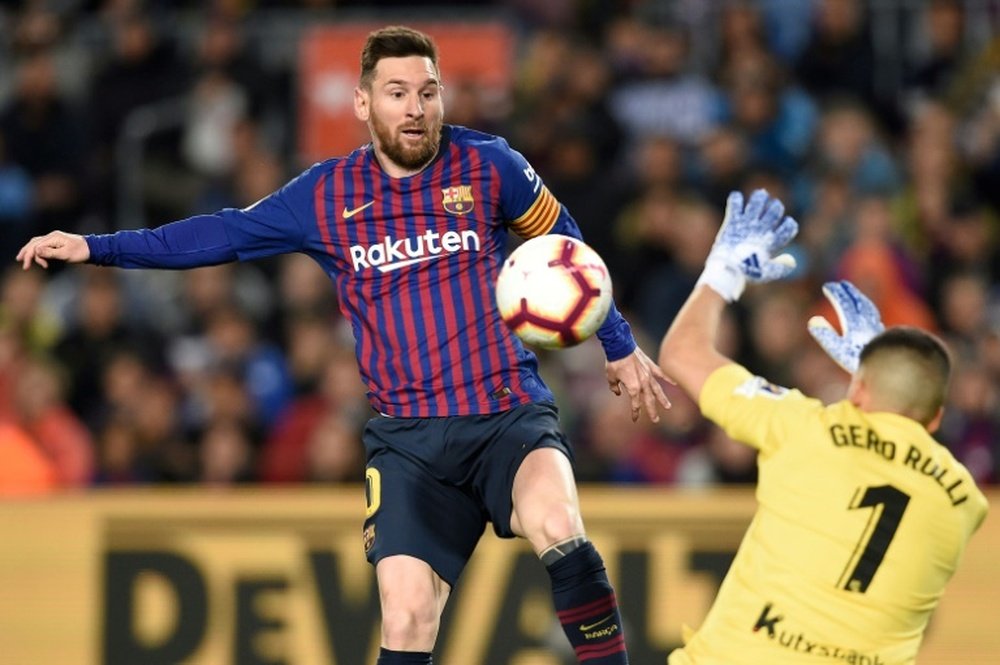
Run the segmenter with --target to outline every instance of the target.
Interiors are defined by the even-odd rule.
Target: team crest
[[[471,189],[471,185],[459,185],[442,189],[442,205],[446,212],[453,215],[464,215],[472,211],[474,204],[474,200]]]
[[[364,528],[363,533],[364,550],[367,555],[374,545],[375,535],[375,524],[370,524]]]

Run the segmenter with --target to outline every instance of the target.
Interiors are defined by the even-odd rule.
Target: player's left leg
[[[553,600],[559,619],[580,663],[591,665],[625,665],[628,661],[620,612],[601,557],[585,536],[571,463],[562,451],[552,447],[543,447],[534,450],[526,456],[516,472],[511,493],[513,506],[510,523],[512,532],[528,539],[549,573],[552,585]]]

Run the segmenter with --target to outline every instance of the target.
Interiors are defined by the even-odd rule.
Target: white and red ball
[[[549,234],[527,240],[513,251],[502,266],[496,286],[497,305],[502,318],[518,337],[527,344],[544,348],[561,348],[576,345],[593,335],[606,318],[612,302],[612,285],[608,269],[599,254],[580,240],[565,235]]]

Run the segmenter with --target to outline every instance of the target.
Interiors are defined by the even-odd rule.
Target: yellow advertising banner
[[[103,491],[41,500],[5,501],[0,508],[0,665],[167,665],[362,665],[374,663],[378,645],[378,601],[372,571],[364,559],[361,526],[366,505],[361,486],[335,489],[214,491],[210,490]],[[581,497],[590,535],[603,554],[621,603],[634,664],[664,664],[666,653],[680,642],[681,624],[700,625],[756,505],[750,491],[679,492],[667,490],[588,487]],[[563,665],[574,661],[553,617],[545,571],[523,542],[497,540],[489,530],[454,591],[445,614],[435,662],[444,665]],[[1000,663],[996,602],[1000,595],[1000,524],[989,518],[972,543],[933,620],[919,662],[982,665]]]

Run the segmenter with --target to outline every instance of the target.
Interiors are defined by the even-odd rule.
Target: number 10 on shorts
[[[366,484],[365,488],[366,506],[366,519],[369,518],[377,512],[380,506],[381,500],[381,478],[380,473],[377,468],[370,467],[366,469]]]

